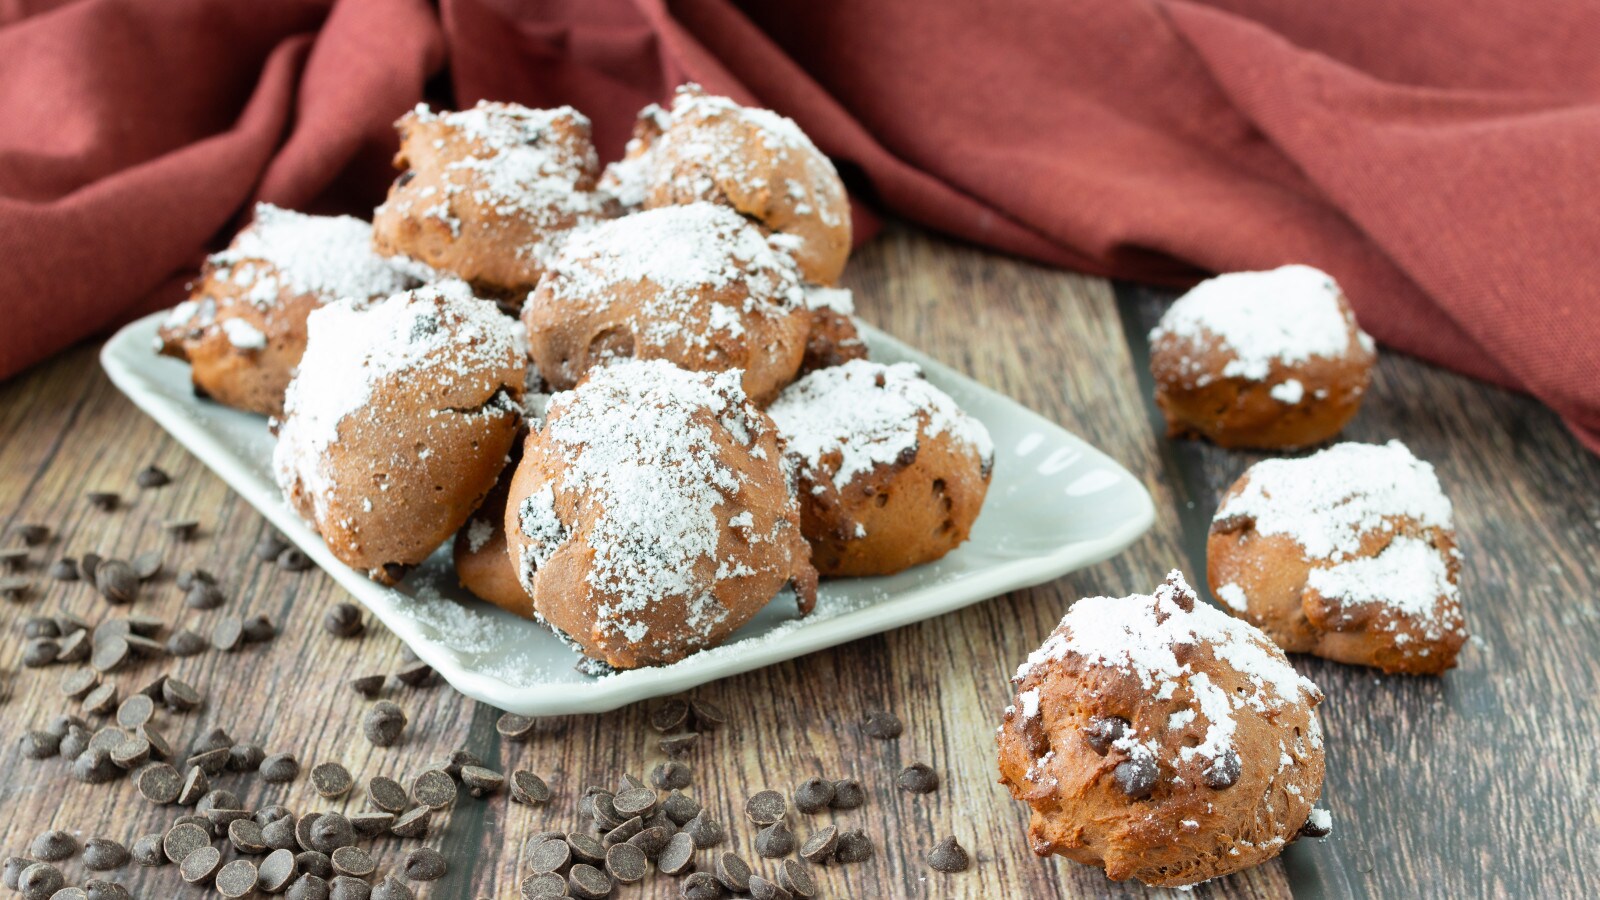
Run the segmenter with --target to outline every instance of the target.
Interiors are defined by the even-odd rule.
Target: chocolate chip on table
[[[79,580],[80,576],[76,560],[72,558],[61,558],[52,563],[48,571],[49,577],[56,581],[65,582],[73,582]]]
[[[700,813],[702,808],[700,804],[692,798],[674,789],[665,796],[659,806],[673,823],[681,827],[690,821]]]
[[[58,641],[52,638],[35,638],[27,642],[22,661],[24,666],[31,668],[42,668],[56,662],[60,655],[60,645]]]
[[[81,579],[91,584],[95,584],[96,571],[101,560],[98,554],[92,552],[83,554],[78,563]]]
[[[741,893],[748,890],[752,873],[750,866],[737,854],[730,850],[716,855],[716,876],[718,881],[731,892]]]
[[[689,835],[694,842],[697,849],[704,849],[715,845],[725,840],[725,831],[722,825],[710,817],[704,809],[700,813],[683,826],[683,833]]]
[[[1332,821],[1326,810],[1313,809],[1299,830],[1297,835],[1312,838],[1324,838],[1332,833]]]
[[[513,742],[525,742],[531,738],[537,724],[537,720],[531,717],[509,713],[505,713],[497,719],[496,728],[497,732],[503,739]]]
[[[18,856],[5,857],[3,864],[0,868],[0,883],[9,890],[14,891],[18,889],[18,881],[23,870],[35,862],[30,859]]]
[[[643,828],[643,821],[640,817],[634,816],[607,832],[602,839],[602,845],[607,849],[618,844],[625,843],[641,832]]]
[[[106,673],[116,671],[126,665],[132,655],[132,651],[125,637],[117,636],[110,636],[103,640],[95,640],[90,663],[97,672]]]
[[[136,555],[129,563],[132,570],[140,581],[149,581],[161,572],[162,566],[162,556],[158,550],[149,550]]]
[[[813,777],[796,786],[791,799],[797,811],[806,814],[814,814],[829,806],[834,797],[835,791],[834,783],[825,779]]]
[[[106,601],[115,605],[124,605],[132,602],[137,598],[140,580],[134,568],[128,563],[118,559],[107,559],[99,562],[95,572],[95,586]]]
[[[65,879],[59,870],[45,862],[36,862],[24,868],[18,876],[17,889],[24,900],[48,900],[64,887]]]
[[[874,849],[870,839],[859,828],[839,832],[833,855],[835,862],[845,864],[862,862],[871,858],[874,854]]]
[[[228,900],[237,900],[251,895],[255,890],[259,876],[257,867],[252,861],[239,859],[227,863],[216,873],[215,884],[218,893]]]
[[[254,855],[265,853],[268,849],[261,825],[252,819],[238,819],[228,825],[228,838],[230,842],[239,853]]]
[[[690,714],[698,730],[703,732],[714,731],[726,724],[727,720],[727,714],[720,706],[708,700],[700,698],[693,698],[688,701]]]
[[[761,876],[751,876],[750,895],[753,900],[791,900],[789,893],[778,884]]]
[[[277,534],[269,531],[260,538],[254,547],[253,552],[256,558],[264,562],[271,562],[276,560],[278,556],[288,548],[288,544]]]
[[[783,819],[787,811],[787,802],[781,793],[773,790],[765,790],[752,795],[747,801],[743,810],[752,823],[765,826]]]
[[[530,848],[525,855],[527,864],[532,872],[540,874],[558,872],[566,868],[571,862],[572,852],[570,847],[564,839],[542,841]]]
[[[869,712],[861,728],[870,737],[881,740],[888,740],[897,738],[903,733],[903,725],[900,719],[890,712],[879,710]]]
[[[263,749],[258,745],[251,743],[240,743],[232,745],[229,749],[228,768],[236,772],[258,772],[267,758]],[[290,780],[295,776],[291,773]],[[294,757],[288,757],[291,761]]]
[[[171,478],[164,470],[152,464],[139,471],[135,480],[138,487],[147,489],[163,487],[171,483]]]
[[[328,900],[370,900],[373,893],[372,886],[364,881],[346,876],[337,876],[329,881]]]
[[[295,855],[296,868],[299,873],[306,874],[313,874],[325,879],[334,877],[335,873],[331,855],[314,850],[303,850]]]
[[[187,541],[192,539],[198,530],[200,522],[193,519],[184,519],[180,520],[172,520],[162,523],[162,529],[179,541]]]
[[[518,770],[513,772],[510,778],[511,794],[513,800],[527,805],[540,805],[548,802],[550,798],[550,792],[545,782],[534,773],[524,770]]]
[[[1230,747],[1224,749],[1202,773],[1202,781],[1209,787],[1216,790],[1222,790],[1232,786],[1238,781],[1242,771],[1242,763],[1239,755],[1235,749]]]
[[[223,728],[213,728],[195,742],[190,751],[191,755],[196,755],[214,750],[230,748],[234,743],[232,737]]]
[[[178,804],[184,806],[192,806],[198,803],[210,790],[209,779],[204,769],[196,765],[191,765],[186,774],[183,786],[177,799]]]
[[[41,616],[32,616],[24,624],[24,637],[29,639],[43,637],[56,638],[61,636],[58,623],[52,618]]]
[[[197,689],[182,680],[168,677],[161,685],[160,692],[162,700],[169,709],[175,712],[188,712],[198,708],[204,703],[204,698]]]
[[[425,663],[418,661],[409,664],[394,674],[396,679],[406,686],[417,687],[430,683],[433,678],[434,670]]]
[[[373,807],[386,812],[396,814],[404,812],[410,805],[409,796],[401,784],[393,779],[383,776],[377,776],[369,780],[366,789],[366,795],[369,802]]]
[[[461,775],[462,784],[468,788],[469,792],[473,797],[480,798],[497,794],[505,787],[506,781],[505,775],[483,766],[462,766]]]
[[[1105,756],[1114,742],[1124,736],[1131,727],[1131,723],[1126,719],[1115,716],[1096,716],[1091,718],[1082,731],[1084,739],[1091,749],[1099,755]]]
[[[360,611],[354,604],[347,602],[340,602],[329,608],[323,617],[322,624],[325,631],[339,638],[351,638],[360,635],[364,630],[364,621]]]
[[[336,812],[326,812],[316,815],[302,818],[302,823],[310,820],[309,832],[311,846],[304,849],[312,849],[329,854],[340,848],[353,845],[356,841],[354,828],[343,814]]]
[[[795,838],[784,822],[778,821],[762,829],[756,836],[755,845],[758,854],[767,859],[780,859],[789,855],[795,849]]]
[[[98,491],[93,491],[85,493],[85,498],[92,506],[101,511],[113,511],[120,505],[121,499],[120,495],[114,492]]]
[[[136,785],[141,795],[151,802],[160,805],[172,804],[177,800],[184,787],[184,779],[171,765],[164,763],[155,763],[140,770],[136,778]]]
[[[100,879],[90,879],[84,887],[86,900],[133,900],[132,894],[121,884]]]
[[[843,779],[833,783],[833,796],[828,805],[833,809],[854,809],[866,804],[866,794],[862,785],[854,779]]]
[[[380,674],[376,675],[359,676],[353,679],[349,683],[352,689],[362,696],[370,698],[380,693],[386,680],[386,676]]]
[[[369,900],[414,900],[414,892],[404,884],[392,876],[388,876],[372,888]]]
[[[280,893],[296,875],[296,866],[293,852],[287,849],[276,849],[261,862],[258,871],[258,886],[267,893]]]
[[[954,836],[947,836],[938,842],[927,854],[927,861],[930,867],[940,872],[951,873],[964,871],[970,867],[970,857],[967,851],[959,844]]]
[[[91,715],[100,716],[108,715],[117,707],[119,700],[117,685],[106,681],[89,692],[82,702],[82,707],[85,712]]]
[[[45,525],[34,523],[20,523],[11,527],[10,534],[18,539],[26,546],[31,547],[38,546],[49,540],[51,530]]]
[[[353,788],[354,780],[347,768],[336,762],[326,762],[313,767],[310,774],[313,789],[323,798],[332,799],[344,796]]]
[[[286,783],[294,780],[299,774],[299,762],[292,754],[281,753],[268,756],[259,763],[259,771],[262,779],[268,783]]]
[[[243,622],[238,616],[224,616],[215,623],[211,632],[211,643],[216,649],[226,652],[230,652],[239,648],[243,642]]]
[[[661,738],[658,743],[659,749],[670,756],[677,756],[689,752],[698,744],[699,734],[691,732],[681,732]]]
[[[357,835],[366,838],[374,838],[382,835],[389,831],[395,820],[394,814],[386,812],[369,812],[353,813],[349,818],[352,826]]]
[[[443,770],[429,770],[418,776],[412,783],[411,796],[415,802],[432,810],[441,810],[451,805],[456,797],[457,787],[453,779]]]
[[[335,849],[329,858],[332,872],[342,875],[359,878],[367,878],[376,871],[376,863],[368,852],[356,846],[348,846]]]
[[[800,855],[807,860],[814,863],[823,864],[830,860],[837,845],[838,835],[838,830],[836,826],[829,825],[809,835],[800,848]]]
[[[154,701],[149,697],[141,693],[133,695],[122,701],[116,712],[116,719],[119,726],[129,729],[134,729],[148,722],[154,714],[155,707]]]
[[[686,764],[672,759],[656,766],[652,771],[650,777],[651,784],[656,788],[662,790],[669,790],[682,789],[688,787],[692,781],[692,769]]]
[[[666,846],[671,836],[674,832],[665,827],[657,826],[653,826],[645,828],[627,842],[640,849],[648,859],[654,860]]]
[[[118,746],[110,751],[112,762],[119,768],[130,771],[134,770],[148,762],[152,753],[152,747],[148,740],[139,736],[131,735]]]
[[[1113,771],[1113,777],[1126,796],[1134,800],[1143,800],[1150,796],[1154,788],[1158,775],[1158,771],[1155,761],[1147,756],[1136,756],[1125,760],[1117,765]]]
[[[407,838],[418,838],[425,837],[429,830],[431,818],[431,810],[425,806],[417,806],[399,815],[395,820],[390,829],[390,833],[398,837]]]
[[[208,776],[218,775],[226,769],[231,756],[231,748],[219,748],[198,753],[191,756],[186,760],[186,764]]]
[[[210,846],[210,834],[197,824],[184,823],[175,825],[167,831],[162,840],[163,853],[170,862],[181,863],[189,854],[202,847]]]
[[[606,853],[605,870],[617,883],[632,884],[643,880],[649,869],[646,855],[639,847],[626,843],[613,845]]]
[[[167,862],[163,849],[163,834],[152,833],[144,835],[136,839],[132,845],[130,854],[134,862],[143,867],[157,867],[163,865]]]
[[[42,730],[28,731],[21,737],[19,742],[24,756],[30,759],[45,759],[58,755],[60,749],[61,737]]]
[[[657,802],[657,797],[655,791],[647,787],[631,788],[616,795],[612,800],[612,804],[618,816],[625,819],[637,816],[641,817],[650,815],[655,809]]]
[[[225,603],[225,598],[221,590],[214,584],[202,582],[197,582],[187,589],[184,599],[185,605],[189,608],[197,610],[211,610],[219,608]]]
[[[683,728],[687,722],[689,713],[689,707],[687,702],[681,699],[673,698],[665,701],[653,709],[649,716],[649,724],[655,730],[662,733],[673,733]]]
[[[296,837],[296,831],[299,821],[292,815],[284,815],[267,822],[262,828],[263,840],[268,848],[274,850],[286,850],[292,853],[299,847]]]
[[[609,876],[601,870],[587,863],[577,863],[568,872],[568,888],[572,896],[586,900],[600,900],[611,893],[613,886]]]
[[[207,845],[198,848],[187,854],[179,864],[180,874],[185,881],[194,884],[204,884],[211,881],[221,866],[221,853],[213,846]]]
[[[402,863],[402,871],[407,879],[413,881],[434,881],[443,877],[449,868],[445,857],[436,850],[429,847],[419,847],[407,854]]]
[[[783,861],[778,870],[778,884],[795,896],[803,898],[810,898],[815,896],[817,892],[816,882],[808,870],[802,863],[792,859]]]
[[[522,900],[551,900],[568,896],[565,877],[555,873],[535,873],[524,879],[519,887]]]
[[[379,700],[369,709],[363,719],[363,730],[368,740],[375,746],[388,747],[398,743],[407,723],[407,718],[403,710],[396,704],[390,701]]]
[[[285,571],[296,572],[302,572],[311,568],[314,564],[309,557],[297,547],[287,547],[276,556],[275,560],[277,567]]]
[[[901,771],[896,780],[897,786],[904,792],[916,794],[923,794],[930,793],[938,789],[940,782],[939,776],[928,765],[921,763],[914,763]]]
[[[723,893],[721,882],[709,872],[695,872],[690,874],[682,881],[679,896],[685,900],[714,900],[721,897]]]
[[[30,845],[29,852],[33,858],[46,862],[58,862],[76,855],[79,850],[78,841],[68,832],[61,830],[50,830],[41,833],[34,838]]]

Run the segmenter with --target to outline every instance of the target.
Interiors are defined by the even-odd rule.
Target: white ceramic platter
[[[273,443],[262,418],[195,398],[185,364],[153,354],[159,313],[126,326],[104,346],[101,361],[115,385],[238,492],[462,693],[505,710],[531,716],[603,711],[646,698],[664,695],[942,614],[1018,588],[1042,583],[1120,552],[1151,525],[1155,509],[1148,492],[1130,473],[1082,440],[1013,401],[966,378],[875,329],[863,326],[873,360],[918,362],[929,379],[987,425],[997,448],[992,486],[970,541],[943,559],[894,576],[823,581],[815,613],[799,620],[792,595],[782,594],[723,645],[671,665],[595,677],[574,670],[578,655],[545,629],[475,599],[455,583],[447,546],[394,589],[377,585],[333,557],[321,539],[283,502],[268,467]]]

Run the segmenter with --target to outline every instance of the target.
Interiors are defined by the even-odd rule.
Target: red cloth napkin
[[[7,327],[0,332],[0,375],[9,374],[77,338],[129,317],[233,227],[254,197],[312,209],[371,206],[391,173],[378,160],[394,146],[387,123],[419,97],[447,47],[456,102],[485,98],[578,106],[594,119],[602,156],[618,156],[636,110],[685,79],[792,115],[840,165],[862,201],[972,241],[1081,271],[1180,285],[1212,272],[1306,262],[1330,271],[1343,283],[1365,327],[1389,346],[1540,397],[1600,452],[1600,223],[1590,201],[1600,162],[1600,5],[1564,3],[1528,15],[1495,0],[1350,0],[1332,5],[1256,0],[1081,0],[987,5],[900,0],[849,2],[663,0],[444,0],[436,15],[418,1],[79,0],[71,4],[0,3],[0,293]]]

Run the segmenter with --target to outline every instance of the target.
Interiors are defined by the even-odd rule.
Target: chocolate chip
[[[129,736],[118,746],[110,750],[111,760],[119,768],[129,771],[133,770],[145,764],[149,759],[152,753],[152,747],[147,739],[137,736]]]
[[[303,551],[295,547],[288,547],[278,554],[276,558],[276,565],[283,570],[293,572],[303,572],[313,567],[313,562]]]
[[[569,832],[565,837],[566,842],[569,846],[575,859],[579,861],[597,864],[603,862],[607,849],[601,842],[590,835],[580,832]]]
[[[253,552],[256,558],[264,562],[273,562],[288,548],[288,544],[276,533],[268,532],[259,539],[254,548]]]
[[[314,766],[310,773],[313,789],[321,796],[327,799],[342,797],[352,789],[354,782],[350,772],[342,765],[336,762],[329,762]]]
[[[915,763],[900,772],[896,780],[897,785],[902,791],[915,794],[923,794],[930,793],[938,789],[940,782],[939,776],[928,765],[921,763]]]
[[[121,884],[100,879],[90,879],[86,884],[84,890],[86,900],[133,900],[132,894]]]
[[[1326,811],[1313,809],[1299,830],[1298,834],[1305,837],[1316,838],[1323,838],[1328,836],[1332,830],[1331,817],[1327,815]]]
[[[970,866],[970,858],[968,852],[959,844],[954,836],[947,836],[938,842],[927,854],[927,861],[930,867],[938,871],[948,873],[964,871]]]
[[[710,873],[704,872],[695,872],[688,875],[681,883],[679,896],[685,900],[713,900],[722,896],[722,886],[720,881]]]
[[[335,877],[334,866],[331,855],[315,850],[303,850],[295,855],[295,862],[297,871],[303,874],[312,874],[324,879]],[[339,848],[335,853],[349,848]]]
[[[255,864],[247,860],[235,860],[226,864],[216,873],[215,884],[218,893],[229,900],[235,900],[251,895],[255,890],[258,879],[258,872]]]
[[[1122,738],[1131,729],[1131,723],[1126,719],[1115,716],[1096,716],[1091,718],[1083,730],[1084,739],[1097,754],[1103,756],[1108,752],[1114,742]]]
[[[58,641],[52,638],[35,638],[27,642],[22,661],[25,666],[31,668],[39,668],[50,665],[60,657],[60,648]]]
[[[506,782],[505,775],[483,766],[469,766],[462,766],[461,775],[462,783],[473,797],[481,798],[497,794],[504,789]]]
[[[434,767],[447,773],[454,779],[459,779],[464,766],[480,766],[484,764],[483,760],[469,751],[458,749],[450,753],[444,760]]]
[[[98,673],[91,669],[76,669],[63,677],[60,686],[62,693],[71,699],[82,700],[90,692],[100,684],[100,678]]]
[[[99,563],[96,569],[95,580],[96,588],[109,603],[120,605],[130,603],[137,597],[140,579],[133,567],[126,562],[116,559],[108,559]]]
[[[199,825],[188,823],[174,825],[161,840],[164,854],[169,861],[179,864],[197,849],[211,845],[209,833]]]
[[[48,900],[64,887],[65,881],[64,877],[59,870],[45,862],[38,862],[25,867],[18,876],[17,889],[24,900]]]
[[[228,827],[228,839],[238,852],[252,855],[264,853],[268,848],[264,838],[262,825],[251,819],[240,819],[230,823]]]
[[[650,859],[655,859],[667,845],[673,831],[664,826],[652,826],[644,828],[627,843],[638,848]]]
[[[194,743],[191,749],[191,754],[195,755],[219,749],[230,748],[234,742],[231,736],[223,728],[213,728]]]
[[[331,890],[329,884],[323,877],[309,873],[303,875],[291,885],[285,895],[287,900],[331,900]]]
[[[755,845],[757,853],[765,859],[780,859],[790,854],[795,849],[795,838],[784,822],[778,821],[762,829],[757,835]]]
[[[187,771],[184,783],[177,800],[180,805],[191,806],[199,802],[210,790],[209,779],[204,769],[193,765]]]
[[[260,762],[259,769],[262,779],[268,783],[286,783],[294,780],[299,775],[299,762],[292,754],[282,753],[268,756]]]
[[[166,652],[172,656],[181,658],[197,655],[205,650],[208,645],[206,639],[191,631],[185,629],[174,632],[167,640],[165,646]]]
[[[224,616],[217,621],[212,629],[210,638],[213,646],[217,649],[224,652],[230,652],[239,648],[243,642],[243,622],[238,616]]]
[[[402,870],[406,878],[413,881],[436,881],[446,874],[448,867],[445,857],[436,850],[429,847],[419,847],[407,854],[402,865]]]
[[[866,804],[866,794],[862,785],[854,779],[843,779],[833,783],[834,792],[833,797],[829,804],[833,809],[854,809]]]
[[[19,523],[11,527],[10,534],[18,539],[26,546],[32,547],[41,545],[49,539],[50,529],[42,524],[32,523]]]
[[[69,633],[65,638],[61,639],[57,662],[66,663],[80,663],[90,659],[91,649],[91,642],[87,630],[79,630]]]
[[[188,683],[178,679],[169,677],[162,683],[160,691],[162,700],[171,711],[178,712],[188,712],[198,708],[203,704],[204,699],[200,692]],[[217,749],[229,749],[225,747]]]
[[[28,731],[20,739],[20,744],[23,755],[30,759],[43,759],[55,756],[59,753],[61,741],[60,737],[42,730]]]
[[[205,816],[215,824],[217,819],[212,816],[212,812],[231,811],[239,811],[243,805],[235,793],[226,789],[215,789],[210,791],[197,803],[195,813],[199,815]],[[218,834],[224,833],[227,823],[242,816],[233,815],[226,818],[220,828],[215,829]]]
[[[839,833],[834,850],[834,860],[843,864],[861,862],[871,858],[874,854],[873,845],[864,832],[858,829],[851,829]]]
[[[267,757],[263,749],[258,745],[251,743],[238,743],[229,748],[228,769],[237,772],[255,772],[260,770]],[[292,779],[295,775],[291,774],[288,778]],[[288,757],[292,761],[294,757]]]
[[[407,717],[401,708],[392,702],[380,700],[369,709],[363,720],[363,730],[368,740],[375,746],[388,747],[398,743],[407,723]]]
[[[554,873],[565,869],[571,861],[571,849],[565,840],[545,840],[530,848],[526,854],[526,861],[533,873]]]
[[[373,893],[372,887],[367,882],[345,876],[337,876],[329,881],[329,900],[370,900]]]
[[[784,818],[787,811],[787,803],[783,795],[776,791],[767,790],[756,793],[748,799],[744,808],[746,816],[754,823],[760,825],[769,825]]]
[[[380,836],[389,831],[395,820],[395,815],[387,812],[363,812],[353,814],[349,817],[352,827],[358,836],[373,838]]]
[[[1141,755],[1127,759],[1117,765],[1113,771],[1113,775],[1119,786],[1130,799],[1139,800],[1146,799],[1151,795],[1158,776],[1158,769],[1155,761],[1148,756]]]
[[[225,771],[231,756],[231,750],[227,748],[221,748],[192,755],[185,763],[208,776],[217,775]]]
[[[725,837],[725,829],[703,810],[683,826],[683,832],[691,836],[697,849],[704,849],[722,842]]]
[[[701,813],[702,806],[692,798],[674,789],[661,802],[660,807],[673,823],[681,827]]]
[[[817,889],[816,883],[806,866],[795,860],[785,860],[780,866],[778,872],[778,884],[793,895],[803,898],[810,898],[816,895]]]
[[[360,611],[353,603],[341,602],[328,609],[322,620],[323,628],[335,637],[350,638],[360,635],[364,630],[364,621]]]
[[[530,739],[536,727],[536,722],[535,718],[510,713],[506,713],[499,717],[496,724],[496,730],[502,738],[512,742],[524,742]]]
[[[512,800],[529,805],[540,805],[548,802],[550,798],[550,792],[546,784],[534,773],[523,770],[518,770],[513,772],[510,779]]]
[[[149,581],[159,574],[162,568],[162,557],[159,551],[151,550],[136,555],[130,562],[130,567],[140,581]]]
[[[29,639],[36,638],[56,638],[60,636],[60,632],[58,624],[54,619],[42,616],[35,616],[28,619],[24,624],[24,637]]]
[[[396,679],[405,685],[414,687],[422,686],[431,682],[434,672],[432,668],[426,664],[419,661],[411,664],[403,668],[395,674]]]
[[[132,652],[126,638],[118,636],[110,636],[104,640],[95,640],[91,660],[91,666],[98,671],[103,673],[115,671],[123,667],[130,659]]]
[[[86,492],[85,496],[90,505],[101,511],[113,511],[120,505],[121,499],[119,494],[113,492],[99,491]]]
[[[879,710],[868,712],[862,726],[863,731],[870,737],[881,740],[888,740],[897,738],[903,733],[903,725],[900,719],[890,712]]]
[[[610,894],[613,886],[608,874],[584,862],[573,866],[568,875],[568,887],[573,896],[585,900],[600,900]]]
[[[73,836],[62,830],[51,830],[39,833],[30,844],[29,852],[35,859],[46,862],[57,862],[74,856],[79,851],[79,844]]]
[[[123,701],[117,709],[116,718],[119,726],[130,729],[137,728],[150,720],[154,714],[155,706],[151,698],[141,693],[129,697]]]
[[[605,834],[602,840],[602,845],[607,848],[629,841],[643,830],[643,821],[638,815],[628,819]]]
[[[152,833],[141,836],[134,841],[130,853],[134,862],[143,867],[157,867],[165,864],[166,860],[162,847],[164,835]]]
[[[54,580],[62,582],[71,582],[79,580],[80,575],[76,560],[72,558],[62,558],[55,561],[48,570],[48,575]]]
[[[699,740],[699,734],[691,732],[682,732],[661,738],[658,743],[659,749],[670,756],[677,756],[691,751],[697,744]]]
[[[183,788],[183,779],[171,765],[164,763],[155,763],[140,770],[136,778],[136,785],[141,795],[151,802],[160,805],[170,804],[176,801]]]
[[[377,809],[396,814],[403,812],[410,806],[409,798],[404,788],[396,781],[385,776],[376,776],[368,781],[366,792],[369,803]]]
[[[186,855],[179,865],[181,878],[192,884],[203,884],[212,880],[221,865],[221,853],[214,847],[208,845],[199,848]]]
[[[833,782],[819,778],[809,778],[796,787],[792,796],[793,804],[798,811],[805,814],[814,814],[829,806],[834,797],[835,791]]]
[[[168,485],[171,480],[169,475],[162,469],[154,465],[149,465],[136,474],[136,484],[141,488],[158,488]]]
[[[689,706],[684,700],[675,698],[664,701],[650,712],[649,723],[652,728],[661,733],[671,733],[683,728],[687,721],[689,713]]]
[[[662,790],[669,790],[682,789],[688,787],[692,780],[692,769],[686,764],[674,760],[670,760],[653,767],[650,778],[651,784],[656,788]]]
[[[520,895],[523,900],[551,900],[568,896],[566,881],[563,876],[553,873],[538,873],[525,878],[520,885]]]
[[[90,691],[81,703],[85,712],[97,716],[109,715],[117,707],[119,700],[117,686],[110,682],[102,684]]]
[[[390,829],[391,834],[404,838],[420,838],[426,836],[430,827],[431,815],[431,810],[424,806],[418,806],[399,815]]]
[[[613,802],[613,806],[618,816],[625,819],[637,816],[641,817],[650,815],[656,807],[657,799],[655,792],[649,788],[633,788],[616,795]]]
[[[262,827],[263,840],[269,848],[290,852],[290,861],[293,862],[293,851],[299,846],[295,834],[298,823],[294,816],[286,815],[270,821]]]
[[[337,812],[326,812],[311,818],[310,834],[311,846],[306,848],[330,854],[339,848],[354,845],[356,838],[353,827],[345,816]]]
[[[261,862],[258,871],[258,886],[267,893],[277,893],[282,891],[296,875],[296,865],[294,853],[287,849],[276,849]]]
[[[666,846],[658,856],[657,865],[659,870],[670,875],[676,875],[685,872],[691,866],[696,845],[694,840],[688,833],[680,832],[670,838]]]
[[[430,770],[419,775],[412,783],[411,796],[415,802],[430,809],[439,810],[450,806],[456,798],[457,787],[454,781],[446,772],[439,770]]]
[[[197,610],[211,610],[219,608],[225,603],[225,598],[221,590],[214,584],[202,582],[197,582],[187,589],[184,599],[186,607]]]
[[[346,846],[334,850],[330,857],[331,872],[358,878],[370,877],[376,870],[376,864],[371,855],[366,851],[354,846]]]
[[[708,700],[701,698],[691,698],[689,702],[689,711],[699,731],[714,731],[726,724],[727,720],[727,715],[723,708]]]
[[[1209,788],[1220,790],[1233,786],[1238,780],[1242,771],[1242,764],[1240,756],[1234,748],[1230,747],[1224,749],[1202,773],[1202,779]]]
[[[178,541],[187,541],[192,540],[199,528],[199,520],[189,519],[171,520],[162,523],[162,529]]]
[[[25,577],[9,577],[0,579],[0,597],[15,602],[19,602],[25,599],[32,586],[30,580]]]
[[[0,869],[0,883],[6,888],[14,891],[18,889],[18,883],[21,873],[29,866],[35,862],[25,857],[11,856],[4,859],[3,865]]]
[[[368,675],[354,678],[349,683],[352,689],[362,696],[370,698],[380,693],[386,680],[386,675]]]
[[[82,580],[94,585],[97,567],[102,559],[98,554],[91,552],[83,555],[79,561],[79,569]]]
[[[731,892],[741,893],[749,889],[752,871],[748,863],[735,853],[728,851],[718,855],[716,859],[716,876],[718,881]]]
[[[61,756],[68,759],[75,759],[87,750],[91,739],[91,735],[88,730],[77,723],[72,723],[62,737],[59,751]]]
[[[618,844],[609,849],[606,856],[605,869],[616,882],[627,884],[637,883],[642,880],[648,872],[648,863],[645,853],[638,847],[631,844]]]

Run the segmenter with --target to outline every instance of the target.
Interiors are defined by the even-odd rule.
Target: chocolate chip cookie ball
[[[585,655],[619,669],[670,663],[720,643],[791,584],[803,615],[814,607],[817,576],[800,532],[800,513],[783,469],[775,426],[745,397],[737,372],[693,373],[661,360],[625,360],[595,369],[574,389],[551,398],[545,420],[529,437],[511,486],[505,524],[510,556],[539,617],[576,644]]]
[[[1208,580],[1213,594],[1235,614],[1261,627],[1287,651],[1309,653],[1346,663],[1373,666],[1392,673],[1436,674],[1453,667],[1467,636],[1457,585],[1459,563],[1452,509],[1431,465],[1415,458],[1402,443],[1394,440],[1384,445],[1342,443],[1305,458],[1262,461],[1251,467],[1227,492],[1213,520],[1208,541]]]
[[[252,223],[240,232],[226,250],[209,256],[189,299],[172,310],[160,329],[160,352],[189,362],[196,392],[228,406],[272,416],[282,412],[284,393],[306,346],[306,317],[317,307],[341,298],[371,300],[388,296],[418,283],[408,273],[371,250],[371,225],[350,217],[313,216],[258,203]]]
[[[805,351],[810,320],[793,262],[770,247],[759,231],[727,207],[696,203],[649,210],[599,225],[573,236],[529,298],[522,312],[533,360],[554,389],[569,390],[593,367],[621,358],[662,359],[693,371],[741,370],[745,392],[762,406],[795,377]]]
[[[669,112],[653,105],[642,112],[624,160],[608,169],[602,186],[625,203],[637,202],[645,208],[705,201],[728,207],[758,224],[792,253],[806,282],[832,286],[842,273],[852,244],[848,196],[830,160],[792,120],[765,109],[746,107],[726,97],[709,95],[692,83],[679,89]]]
[[[1357,412],[1369,381],[1376,350],[1370,337],[1360,330],[1343,292],[1330,276],[1309,266],[1289,265],[1271,271],[1231,273],[1205,281],[1175,302],[1150,335],[1152,372],[1156,385],[1156,399],[1166,418],[1170,437],[1202,437],[1226,448],[1289,449],[1310,446],[1332,439]]]
[[[519,404],[526,375],[525,347],[514,321],[500,314],[492,303],[475,298],[461,282],[442,282],[365,306],[343,300],[320,308],[308,318],[308,347],[289,390],[273,459],[277,481],[289,503],[317,529],[337,558],[382,583],[392,583],[456,532],[495,484],[522,419]]]
[[[856,576],[889,574],[942,557],[966,540],[984,502],[993,466],[993,445],[985,427],[924,378],[914,363],[881,364],[855,359],[838,366],[816,370],[785,390],[768,410],[783,437],[785,453],[798,472],[803,532],[812,545],[814,566],[825,576]]]
[[[436,113],[423,104],[397,121],[402,143],[394,164],[404,170],[392,185],[387,200],[374,213],[374,241],[380,254],[409,258],[468,281],[481,296],[517,299],[533,287],[570,230],[612,216],[617,210],[609,196],[595,191],[599,170],[588,119],[570,107],[540,110],[504,103],[481,102],[467,111]]]
[[[1133,878],[1158,887],[1184,887],[1259,864],[1277,856],[1310,820],[1325,775],[1322,733],[1314,708],[1323,700],[1320,690],[1293,670],[1280,650],[1260,630],[1201,602],[1176,570],[1150,595],[1078,600],[1044,644],[1019,669],[1013,680],[1016,693],[998,731],[1000,781],[1032,810],[1028,836],[1035,854],[1056,854],[1103,869],[1114,880]]]

